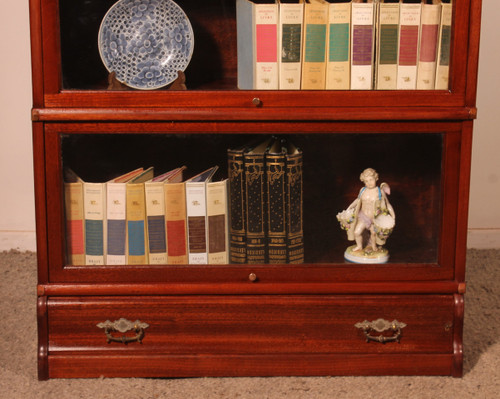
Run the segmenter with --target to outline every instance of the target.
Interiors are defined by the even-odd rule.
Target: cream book
[[[229,264],[229,254],[228,207],[228,178],[220,181],[215,181],[207,183],[206,193],[207,209],[207,217],[208,227],[207,231],[208,237],[208,264]]]
[[[148,245],[148,264],[167,264],[167,249],[166,232],[165,209],[165,192],[164,188],[167,181],[171,181],[175,182],[182,181],[182,172],[184,168],[177,168],[160,175],[144,183],[145,189],[146,211],[146,222]]]
[[[279,51],[279,90],[299,90],[301,86],[302,47],[303,27],[304,0],[279,0],[279,26],[278,31]]]
[[[66,249],[67,263],[70,265],[85,265],[85,243],[84,220],[83,180],[70,169],[64,169],[64,194],[66,233]]]
[[[387,1],[378,3],[378,23],[377,36],[376,87],[377,90],[397,90],[398,53],[398,43],[399,25],[400,11],[399,2],[389,2]]]
[[[138,265],[148,264],[147,228],[146,227],[145,182],[154,178],[154,168],[150,167],[127,183],[126,188],[127,241],[127,264]]]
[[[450,56],[451,36],[452,14],[452,4],[450,0],[446,2],[442,1],[441,6],[441,14],[439,35],[438,44],[438,53],[436,69],[435,88],[437,90],[449,90],[449,70]]]
[[[400,5],[400,25],[399,36],[398,59],[398,66],[397,89],[406,90],[412,90],[416,89],[417,70],[418,60],[418,51],[420,31],[421,11],[421,3],[407,3],[404,0]]]
[[[126,264],[126,183],[134,177],[143,172],[143,168],[139,168],[106,183],[106,214],[107,236],[106,241],[107,245],[106,256],[106,265],[122,265]]]
[[[189,179],[185,182],[186,196],[186,205],[188,229],[188,260],[189,264],[208,264],[207,220],[207,207],[206,200],[207,182],[208,184],[219,167],[215,166]]]
[[[421,26],[419,53],[419,59],[417,71],[417,89],[422,90],[435,90],[436,65],[441,9],[440,0],[432,0],[432,3],[426,3],[422,4]]]
[[[327,42],[326,90],[350,90],[350,38],[351,16],[351,1],[339,2],[334,2],[330,0],[329,4]]]
[[[354,0],[352,4],[351,15],[352,13],[351,30],[351,90],[373,90],[374,49],[374,28],[375,8],[373,0],[367,0],[366,4],[359,0]]]
[[[106,183],[96,183],[84,182],[83,187],[85,226],[85,264],[88,265],[98,266],[105,265],[106,241],[106,226],[105,222],[106,214]]]
[[[276,0],[237,0],[236,5],[237,31],[238,84],[239,89],[275,90],[279,88],[278,43],[278,5]]]
[[[327,34],[328,12],[328,5],[325,1],[319,0],[307,0],[304,6],[304,29],[303,52],[303,59],[301,83],[302,90],[323,90],[326,86],[326,46]]]

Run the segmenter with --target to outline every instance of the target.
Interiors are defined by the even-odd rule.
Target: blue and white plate
[[[166,86],[178,78],[178,71],[184,71],[188,65],[193,52],[194,42],[194,34],[189,20],[182,9],[173,0],[119,0],[107,12],[101,23],[98,39],[99,50],[102,61],[109,72],[115,72],[117,80],[130,87],[138,89],[155,89]]]

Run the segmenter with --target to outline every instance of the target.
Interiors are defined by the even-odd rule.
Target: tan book
[[[449,90],[449,72],[450,56],[451,36],[452,14],[452,4],[451,0],[446,3],[442,0],[441,7],[441,14],[439,35],[436,71],[435,88],[437,90]]]
[[[167,250],[166,233],[165,210],[165,194],[164,187],[166,182],[171,178],[175,179],[179,177],[182,181],[182,168],[177,168],[173,170],[156,177],[149,181],[145,182],[146,217],[147,223],[146,223],[148,243],[148,264],[167,264]]]
[[[422,90],[435,90],[435,85],[437,54],[441,9],[441,5],[439,0],[433,0],[432,3],[422,3],[421,27],[419,53],[419,59],[417,71],[417,89]]]
[[[145,188],[144,182],[153,179],[154,171],[153,166],[127,183],[126,192],[127,237],[127,264],[137,265],[138,264],[148,264],[148,259],[147,233],[146,224]]]
[[[398,55],[398,40],[399,28],[400,8],[398,2],[380,2],[378,6],[377,40],[376,63],[376,82],[375,86],[377,90],[397,90]]]
[[[107,227],[106,248],[106,265],[121,265],[126,264],[126,183],[139,174],[143,172],[143,168],[139,168],[106,183],[106,223]]]
[[[84,210],[85,224],[85,264],[97,266],[105,265],[106,241],[106,183],[98,183],[84,182],[83,187]]]
[[[418,51],[420,31],[421,11],[421,3],[407,3],[403,1],[400,5],[400,25],[399,36],[398,59],[398,66],[397,89],[406,90],[412,90],[416,89],[417,70],[418,60]]]
[[[85,239],[84,228],[85,224],[83,198],[83,180],[79,177],[70,169],[65,169],[64,174],[64,198],[65,210],[66,232],[66,243],[67,263],[70,265],[85,265]]]
[[[374,27],[375,17],[375,9],[373,0],[367,0],[366,4],[359,0],[353,0],[351,12],[351,90],[373,90],[374,49],[374,39],[375,31]]]
[[[188,260],[189,264],[208,264],[207,219],[207,206],[206,202],[207,182],[208,184],[219,167],[215,166],[187,180],[185,184],[186,192],[186,207],[187,217],[188,239]]]
[[[351,1],[341,2],[332,2],[330,0],[328,16],[327,43],[326,90],[350,90],[350,56],[351,58],[350,43],[351,15]]]
[[[208,227],[207,231],[208,237],[208,264],[229,264],[229,253],[228,249],[229,245],[228,218],[228,179],[223,180],[211,182],[207,183],[206,195],[207,207],[207,219]]]
[[[322,0],[308,0],[304,5],[304,28],[303,51],[303,57],[301,87],[304,90],[323,90],[326,86],[326,48],[328,15],[328,3]]]

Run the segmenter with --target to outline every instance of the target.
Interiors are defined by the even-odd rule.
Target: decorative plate
[[[184,71],[188,65],[192,55],[194,44],[194,35],[190,22],[182,9],[173,0],[119,0],[107,12],[101,23],[98,39],[99,50],[102,61],[109,72],[115,72],[117,80],[130,87],[138,89],[155,89],[168,85],[178,78],[178,71]]]

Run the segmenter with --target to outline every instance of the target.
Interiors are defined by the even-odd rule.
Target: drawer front
[[[175,355],[192,354],[230,355],[277,354],[421,354],[453,354],[453,343],[454,327],[454,300],[452,295],[358,296],[264,296],[103,297],[48,298],[48,327],[49,355],[102,353],[122,355],[167,354]],[[132,323],[128,327],[126,320]]]

